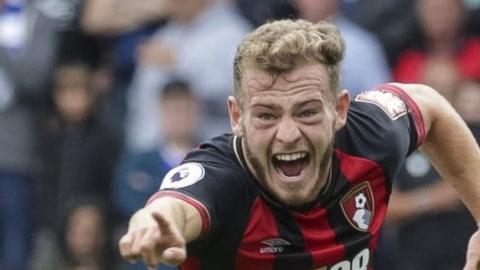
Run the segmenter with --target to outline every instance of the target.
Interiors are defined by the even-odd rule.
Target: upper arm
[[[478,147],[474,138],[466,124],[445,98],[444,98],[432,88],[425,85],[417,84],[398,84],[398,86],[405,90],[416,103],[421,111],[423,118],[425,129],[425,140],[420,149],[423,152],[428,156],[444,178],[458,178],[466,172],[468,161],[477,159]]]
[[[421,109],[425,120],[426,138],[421,149],[430,159],[442,177],[454,186],[478,222],[480,219],[480,182],[478,178],[480,174],[480,151],[475,139],[468,127],[458,114],[448,102],[432,89],[428,87],[420,85],[400,85],[415,101]]]

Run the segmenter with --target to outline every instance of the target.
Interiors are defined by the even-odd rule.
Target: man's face
[[[417,11],[419,14],[419,19],[428,37],[438,39],[455,38],[455,36],[461,27],[465,14],[463,14],[462,0],[422,0],[417,3],[418,5]]]
[[[170,142],[190,140],[196,136],[198,117],[200,114],[200,109],[194,97],[183,95],[169,95],[171,96],[164,97],[159,104],[158,114],[159,113],[160,126],[163,126],[163,131],[166,138]]]
[[[344,125],[344,114],[348,106],[348,95],[345,90],[341,94],[344,107],[340,108],[336,104],[336,97],[329,88],[329,79],[327,71],[323,65],[313,64],[299,67],[291,72],[280,75],[274,82],[270,75],[258,70],[246,70],[242,80],[242,100],[241,105],[234,100],[230,99],[230,110],[234,132],[244,137],[244,147],[250,168],[261,183],[267,189],[282,202],[289,206],[300,206],[314,200],[328,178],[335,131]]]

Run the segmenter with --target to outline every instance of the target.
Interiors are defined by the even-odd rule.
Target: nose
[[[277,141],[278,141],[284,144],[293,144],[297,142],[301,137],[301,132],[297,125],[297,124],[293,119],[289,118],[284,118],[286,119],[282,119],[278,126],[278,131],[277,129],[276,137]]]

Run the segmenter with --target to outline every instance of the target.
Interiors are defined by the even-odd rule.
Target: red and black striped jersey
[[[383,223],[393,180],[397,175],[405,157],[421,143],[425,135],[423,120],[419,108],[404,91],[393,85],[385,84],[357,96],[352,102],[345,127],[337,132],[332,160],[332,174],[329,181],[311,204],[293,209],[281,204],[259,185],[247,167],[241,145],[242,138],[228,134],[210,140],[188,154],[184,162],[166,175],[160,190],[150,200],[163,196],[172,196],[190,203],[200,212],[203,224],[202,237],[188,245],[188,259],[180,268],[184,270],[224,270],[228,269],[243,270],[301,270],[305,269],[336,270],[372,270],[372,256],[376,248],[380,228]]]

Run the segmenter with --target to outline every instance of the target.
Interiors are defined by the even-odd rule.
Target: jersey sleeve
[[[420,109],[416,103],[404,90],[397,86],[390,84],[384,84],[377,88],[377,92],[378,91],[386,93],[390,93],[396,96],[401,99],[406,106],[407,114],[409,122],[408,127],[411,139],[411,148],[410,152],[414,150],[413,148],[419,147],[423,143],[425,139],[426,134],[425,123]]]
[[[238,209],[232,209],[235,207],[242,207],[244,201],[248,199],[248,184],[241,180],[239,169],[234,163],[219,155],[213,154],[209,150],[199,149],[189,154],[182,164],[174,168],[167,173],[163,180],[159,191],[152,196],[147,204],[158,198],[166,196],[177,198],[183,200],[196,208],[200,214],[202,221],[202,231],[201,240],[207,240],[211,235],[215,234],[220,225],[229,221],[230,215],[234,215]]]
[[[404,90],[397,86],[392,84],[383,84],[370,91],[363,92],[354,98],[349,111],[347,123],[343,131],[338,133],[337,147],[346,152],[353,155],[363,157],[381,164],[387,174],[393,177],[397,174],[400,167],[406,156],[412,152],[421,145],[425,138],[425,127],[423,117],[419,108],[415,102]]]

